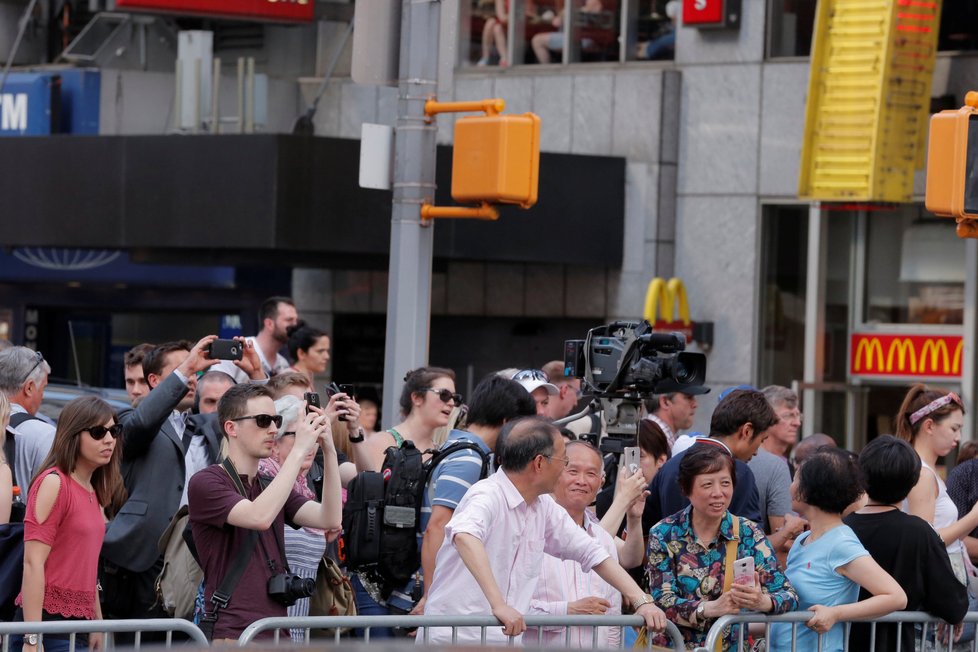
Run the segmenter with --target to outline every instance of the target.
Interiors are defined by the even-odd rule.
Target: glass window
[[[894,209],[868,212],[867,219],[866,269],[864,315],[865,323],[916,324],[963,324],[965,241],[956,237],[954,220],[931,217],[921,205],[902,205]]]
[[[760,361],[759,378],[760,386],[774,384],[790,386],[791,381],[803,379],[804,362],[805,304],[806,300],[808,205],[779,206],[769,205],[762,209],[762,283],[760,295]]]

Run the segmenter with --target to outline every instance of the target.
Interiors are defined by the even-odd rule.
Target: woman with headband
[[[978,504],[960,518],[957,508],[948,494],[945,484],[935,470],[936,461],[956,448],[960,439],[964,413],[963,402],[957,394],[928,388],[921,384],[915,384],[908,392],[896,417],[896,436],[910,443],[922,461],[922,468],[919,479],[906,499],[906,511],[930,523],[941,537],[946,547],[956,576],[963,584],[968,584],[969,565],[962,539],[978,526]]]

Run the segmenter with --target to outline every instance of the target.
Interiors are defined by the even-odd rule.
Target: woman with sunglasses
[[[355,444],[354,450],[358,471],[380,471],[388,447],[400,447],[408,440],[423,453],[436,447],[434,440],[436,429],[448,426],[454,407],[461,405],[462,397],[455,391],[454,372],[448,369],[433,367],[423,367],[407,373],[399,402],[404,420],[388,430],[374,433],[365,442],[362,433],[358,439],[350,438]],[[393,595],[390,587],[384,585],[383,578],[367,573],[355,573],[351,577],[359,615],[388,615],[392,613],[391,608],[407,613],[415,606],[406,599],[398,603],[397,593],[410,596],[415,592],[420,599],[420,583],[413,577],[405,587],[393,587],[397,590]],[[393,636],[393,631],[388,628],[371,628],[370,639]],[[426,453],[423,457],[426,461],[431,456]]]
[[[9,523],[13,501],[13,488],[11,464],[13,460],[6,460],[3,446],[0,446],[0,525]],[[4,393],[0,392],[0,432],[5,438],[11,410],[9,401]],[[0,439],[0,442],[5,442],[5,439]]]
[[[25,552],[22,590],[15,602],[20,606],[14,620],[29,622],[57,620],[99,620],[101,615],[97,589],[97,569],[99,553],[104,537],[106,519],[113,517],[125,501],[125,491],[120,471],[122,426],[116,424],[111,406],[97,397],[87,396],[70,401],[61,412],[51,450],[31,484],[25,522]],[[61,652],[69,649],[69,637],[50,634],[43,637],[44,652]],[[35,652],[39,647],[37,634],[11,637],[12,649]],[[90,634],[86,645],[99,650],[103,647],[102,634]],[[74,647],[85,649],[86,643],[80,635]]]
[[[966,558],[966,553],[962,539],[978,526],[978,503],[960,517],[957,507],[948,494],[946,486],[935,469],[938,458],[945,456],[957,447],[963,426],[964,406],[957,394],[928,388],[921,384],[915,384],[908,392],[896,417],[896,436],[910,443],[921,460],[922,467],[918,481],[908,495],[904,510],[931,524],[941,537],[947,549],[955,575],[963,584],[968,584],[970,562]]]

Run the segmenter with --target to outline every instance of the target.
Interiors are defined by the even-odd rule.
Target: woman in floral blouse
[[[679,484],[690,503],[689,507],[661,521],[650,530],[647,572],[649,591],[657,604],[681,631],[688,647],[702,646],[713,621],[722,615],[738,613],[741,609],[776,614],[785,613],[796,608],[798,599],[796,593],[779,567],[773,551],[761,528],[749,520],[732,515],[728,510],[736,481],[734,460],[725,449],[704,439],[685,454],[679,466]],[[737,540],[735,560],[750,556],[754,560],[755,572],[753,586],[733,584],[728,592],[723,591],[725,568],[727,541]],[[725,633],[724,649],[728,649],[736,639],[738,626]],[[735,522],[739,536],[734,536]]]

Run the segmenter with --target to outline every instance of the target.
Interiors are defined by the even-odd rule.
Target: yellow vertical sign
[[[914,171],[920,158],[918,151],[928,124],[930,94],[940,21],[941,0],[819,0],[816,18],[799,183],[799,197],[822,200],[912,201]]]

